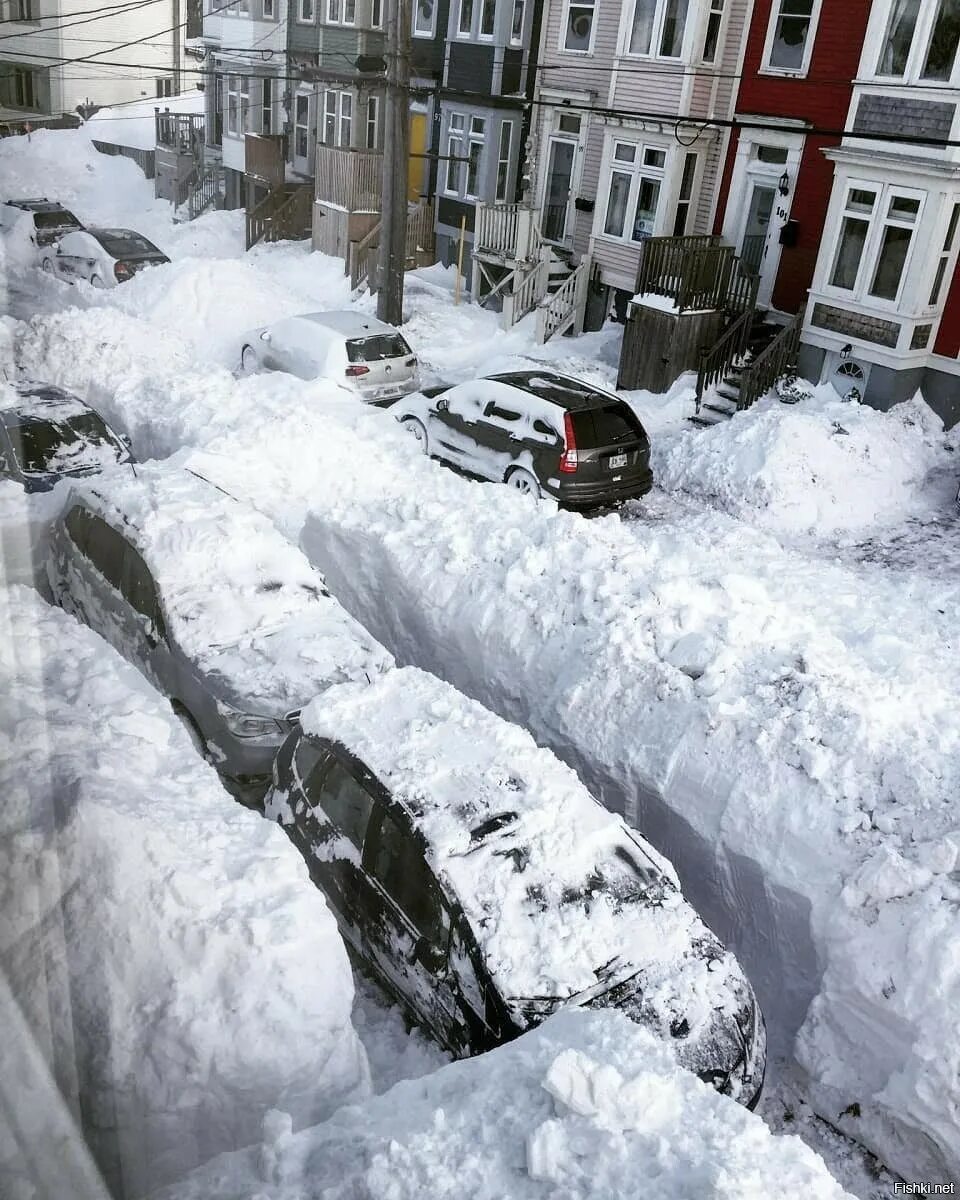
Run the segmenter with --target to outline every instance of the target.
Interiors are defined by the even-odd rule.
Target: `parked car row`
[[[443,1047],[458,1055],[472,1054],[514,1037],[563,1005],[614,1005],[676,1043],[679,1059],[720,1090],[749,1105],[756,1103],[764,1075],[765,1033],[755,997],[739,966],[683,899],[672,869],[641,837],[592,799],[573,774],[524,734],[423,672],[397,669],[389,653],[337,603],[307,559],[261,515],[189,470],[151,465],[73,485],[52,537],[46,573],[54,600],[103,636],[168,697],[196,743],[234,791],[284,825],[335,912],[348,946]]]

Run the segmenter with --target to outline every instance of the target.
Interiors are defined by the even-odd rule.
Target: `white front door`
[[[549,142],[546,187],[543,206],[542,227],[543,237],[549,241],[563,242],[567,235],[572,197],[572,182],[577,142],[562,138],[552,137]]]
[[[769,305],[779,262],[779,244],[775,237],[781,223],[774,219],[776,210],[777,186],[768,180],[753,180],[738,250],[743,269],[759,279],[758,304],[763,307]]]

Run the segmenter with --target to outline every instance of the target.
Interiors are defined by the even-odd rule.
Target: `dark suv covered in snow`
[[[45,198],[9,200],[0,205],[0,229],[7,230],[20,220],[24,220],[29,230],[31,240],[38,248],[48,246],[69,232],[81,231],[84,227],[74,214],[58,203]]]
[[[573,772],[521,731],[422,671],[407,668],[388,672],[366,685],[346,684],[332,689],[301,715],[304,726],[286,740],[277,757],[264,811],[283,824],[327,898],[350,950],[439,1042],[458,1056],[478,1053],[517,1036],[563,1006],[616,1007],[675,1046],[679,1062],[725,1093],[752,1107],[760,1094],[765,1064],[765,1027],[750,984],[737,963],[682,897],[673,868],[619,818],[592,799]]]
[[[528,495],[552,497],[568,508],[583,509],[599,507],[642,496],[652,488],[649,439],[639,419],[623,401],[582,381],[545,369],[503,373],[448,387],[431,387],[393,405],[391,410],[404,427],[415,436],[424,452],[481,478],[502,482]]]

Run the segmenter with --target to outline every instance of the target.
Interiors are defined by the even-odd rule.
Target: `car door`
[[[521,404],[511,394],[490,399],[485,404],[480,417],[473,430],[478,448],[478,473],[489,479],[501,480],[525,447],[524,433],[526,428]]]
[[[430,407],[428,433],[431,454],[469,471],[476,471],[480,457],[474,429],[488,400],[483,381],[473,381],[449,388],[433,400]]]
[[[446,1044],[451,1044],[453,1028],[461,1019],[459,998],[449,970],[448,947],[452,922],[448,904],[415,839],[383,805],[377,804],[365,840],[359,909],[363,920],[364,956],[386,985]]]
[[[137,664],[140,668],[163,693],[170,693],[170,657],[158,588],[147,565],[140,554],[129,542],[125,542],[123,567],[121,577],[121,594],[126,603],[122,610],[122,619],[125,625],[125,657]]]
[[[311,355],[311,340],[308,333],[301,328],[303,323],[295,320],[280,320],[265,331],[270,337],[261,339],[260,357],[263,365],[269,369],[283,371],[305,379],[312,379],[318,374],[316,364]]]
[[[67,556],[64,568],[64,582],[69,593],[71,609],[123,655],[127,639],[126,603],[120,591],[126,543],[123,537],[96,514],[87,512],[84,522],[83,545]]]
[[[85,234],[68,234],[57,245],[54,259],[56,274],[71,281],[81,278],[86,278],[88,267],[91,257],[91,253]]]

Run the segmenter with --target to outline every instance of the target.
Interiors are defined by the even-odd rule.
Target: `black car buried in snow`
[[[369,683],[336,686],[302,713],[303,727],[293,732],[279,751],[264,811],[284,825],[334,912],[349,949],[439,1043],[460,1057],[475,1054],[517,1036],[563,1006],[617,1007],[674,1045],[679,1061],[721,1091],[752,1107],[759,1097],[765,1066],[765,1028],[753,991],[742,970],[683,898],[671,865],[621,820],[592,799],[571,770],[522,732],[428,674],[407,668],[388,672]]]

